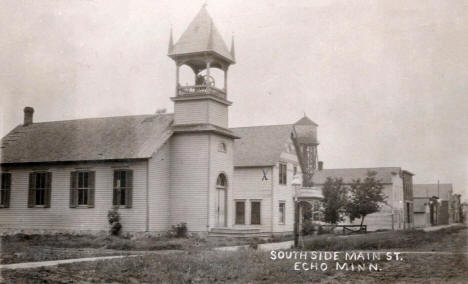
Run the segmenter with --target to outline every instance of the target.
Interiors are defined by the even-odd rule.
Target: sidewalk
[[[70,259],[54,260],[47,261],[29,262],[18,263],[8,264],[0,264],[0,272],[5,269],[24,269],[44,267],[52,266],[56,266],[61,264],[65,264],[83,262],[90,262],[102,260],[116,259],[121,258],[142,256],[150,254],[164,254],[179,253],[184,252],[179,250],[161,250],[157,251],[127,251],[135,254],[118,255],[112,256],[91,257]]]
[[[94,261],[112,259],[128,257],[134,257],[139,255],[120,255],[118,256],[110,256],[98,257],[80,258],[74,259],[56,260],[48,261],[30,262],[20,263],[8,264],[4,264],[0,265],[0,270],[9,269],[21,269],[34,268],[52,266],[63,264],[82,262],[90,262]]]
[[[440,230],[445,228],[456,227],[460,226],[461,227],[466,226],[460,223],[453,223],[455,224],[444,225],[434,226],[422,228],[423,231],[427,232]]]

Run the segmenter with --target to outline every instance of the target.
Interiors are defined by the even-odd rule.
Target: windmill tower
[[[317,169],[318,163],[318,153],[317,148],[319,144],[317,137],[317,129],[318,125],[306,116],[302,118],[294,124],[294,128],[293,139],[298,155],[299,161],[302,169],[303,177],[303,186],[307,187],[312,186],[312,178],[314,174]]]

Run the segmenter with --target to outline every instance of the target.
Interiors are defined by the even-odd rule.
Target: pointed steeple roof
[[[305,117],[303,117],[294,124],[296,125],[311,125],[318,126],[318,125],[305,115],[303,116]]]
[[[204,5],[189,25],[188,27],[170,51],[168,56],[173,57],[178,55],[189,54],[204,52],[214,52],[232,63],[235,61],[231,53],[228,49],[222,37],[214,24],[212,19]]]

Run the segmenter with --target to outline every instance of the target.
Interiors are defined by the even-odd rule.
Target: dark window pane
[[[124,189],[121,189],[120,192],[120,205],[124,205],[126,204],[125,195],[126,193]]]
[[[120,174],[120,187],[126,187],[126,173],[125,171],[121,171]]]
[[[84,172],[83,175],[83,186],[84,188],[88,188],[88,172]]]
[[[280,217],[279,222],[282,224],[286,223],[285,222],[285,203],[280,203],[279,206],[279,211]]]
[[[1,191],[0,189],[0,203],[1,205],[5,205],[6,197],[6,192],[3,188]]]
[[[40,176],[42,176],[38,173],[36,174],[35,175],[35,182],[36,188],[40,188]]]
[[[261,220],[260,213],[260,202],[252,202],[251,205],[251,224],[260,224],[260,218]]]
[[[84,184],[83,183],[84,179],[83,178],[84,174],[83,172],[79,172],[78,175],[78,188],[83,188]]]
[[[245,224],[245,202],[236,202],[236,224]]]
[[[36,205],[44,205],[44,198],[45,190],[43,189],[36,189]]]

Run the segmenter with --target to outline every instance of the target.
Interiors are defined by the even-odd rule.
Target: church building
[[[174,113],[82,119],[46,122],[34,122],[34,108],[24,107],[24,122],[9,132],[2,140],[0,151],[1,173],[0,206],[0,230],[97,232],[109,230],[107,214],[110,209],[119,208],[123,232],[164,233],[174,225],[185,222],[190,232],[219,236],[244,234],[254,236],[292,233],[294,223],[294,197],[293,176],[303,174],[304,183],[310,182],[313,172],[317,167],[317,125],[305,116],[294,124],[229,128],[228,111],[232,103],[229,99],[227,82],[229,66],[235,63],[234,45],[228,48],[204,6],[175,44],[171,37],[167,55],[175,62],[176,76],[175,94],[168,94],[174,105]],[[183,85],[179,82],[179,68],[187,65],[193,72],[193,84]],[[211,73],[214,68],[224,72],[224,85],[218,87]]]

